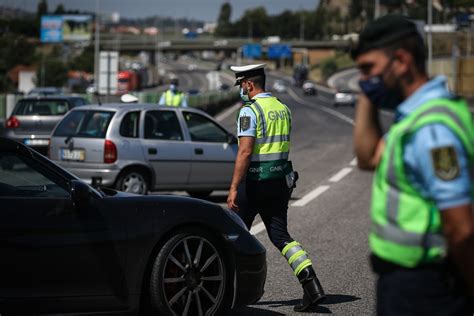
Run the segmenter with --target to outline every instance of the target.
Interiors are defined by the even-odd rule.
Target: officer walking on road
[[[364,95],[357,106],[354,134],[355,149],[360,169],[376,169],[372,189],[370,246],[372,267],[378,275],[377,288],[377,315],[473,315],[469,296],[474,297],[474,218],[472,210],[472,174],[474,159],[474,127],[470,112],[465,101],[449,93],[445,77],[429,79],[425,67],[426,57],[423,41],[414,23],[399,15],[388,15],[369,23],[360,35],[358,44],[352,54],[361,72],[360,86]],[[395,122],[383,137],[377,111],[384,108],[395,109]]]
[[[178,91],[179,81],[177,78],[172,78],[170,84],[170,88],[162,94],[160,99],[159,101],[159,105],[164,105],[177,107],[181,106],[182,107],[188,107],[186,95],[181,91],[179,89]]]
[[[269,93],[265,92],[265,79],[264,64],[243,66],[234,66],[230,69],[235,72],[236,84],[240,86],[241,97],[245,104],[240,111],[237,124],[239,141],[239,147],[232,181],[227,201],[229,208],[237,212],[244,221],[249,229],[257,213],[261,216],[271,241],[281,252],[290,265],[302,286],[304,291],[303,299],[299,305],[295,306],[295,311],[307,311],[310,307],[318,304],[325,296],[324,292],[314,271],[308,254],[298,242],[292,239],[287,230],[287,212],[289,199],[296,180],[291,163],[288,159],[290,146],[291,114],[290,110],[276,98]],[[248,208],[240,208],[237,204],[237,188],[245,180],[248,203]]]

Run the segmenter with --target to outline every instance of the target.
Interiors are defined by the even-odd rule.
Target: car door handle
[[[202,155],[204,152],[202,148],[197,148],[194,150],[196,155]]]
[[[148,153],[152,155],[156,155],[157,153],[157,149],[155,148],[149,148],[148,151]]]

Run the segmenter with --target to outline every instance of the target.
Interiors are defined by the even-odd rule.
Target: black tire
[[[116,182],[115,188],[120,191],[131,193],[146,195],[148,194],[149,185],[148,178],[142,171],[133,169],[124,172],[121,174]]]
[[[230,270],[223,248],[213,235],[198,229],[186,229],[175,234],[165,243],[154,260],[150,278],[150,299],[153,310],[161,315],[219,315],[230,308],[230,297],[232,285],[229,276]],[[202,313],[197,312],[199,307]]]
[[[201,191],[187,191],[187,193],[191,196],[195,198],[199,198],[201,199],[206,198],[214,191],[212,190],[205,190]]]

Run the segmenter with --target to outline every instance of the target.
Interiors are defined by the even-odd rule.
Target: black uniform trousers
[[[398,266],[378,258],[372,255],[371,260],[374,271],[378,274],[378,278],[376,290],[377,296],[377,315],[382,316],[397,316],[401,315],[408,316],[428,315],[432,316],[436,315],[443,316],[472,316],[474,312],[464,289],[460,278],[453,273],[453,269],[447,263],[427,265],[411,269]]]
[[[286,183],[285,178],[259,181],[247,179],[245,188],[247,205],[243,207],[240,207],[243,203],[239,204],[239,215],[245,223],[249,230],[251,227],[256,215],[259,214],[266,228],[269,237],[271,241],[280,251],[284,248],[285,244],[293,241],[288,232],[287,227],[287,212],[289,199],[291,194]]]

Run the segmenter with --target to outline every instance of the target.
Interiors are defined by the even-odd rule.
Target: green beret
[[[351,52],[352,59],[356,59],[358,55],[374,49],[388,47],[394,43],[408,36],[419,36],[421,41],[422,39],[415,23],[402,15],[390,14],[369,22],[360,34],[358,43],[355,48]]]

